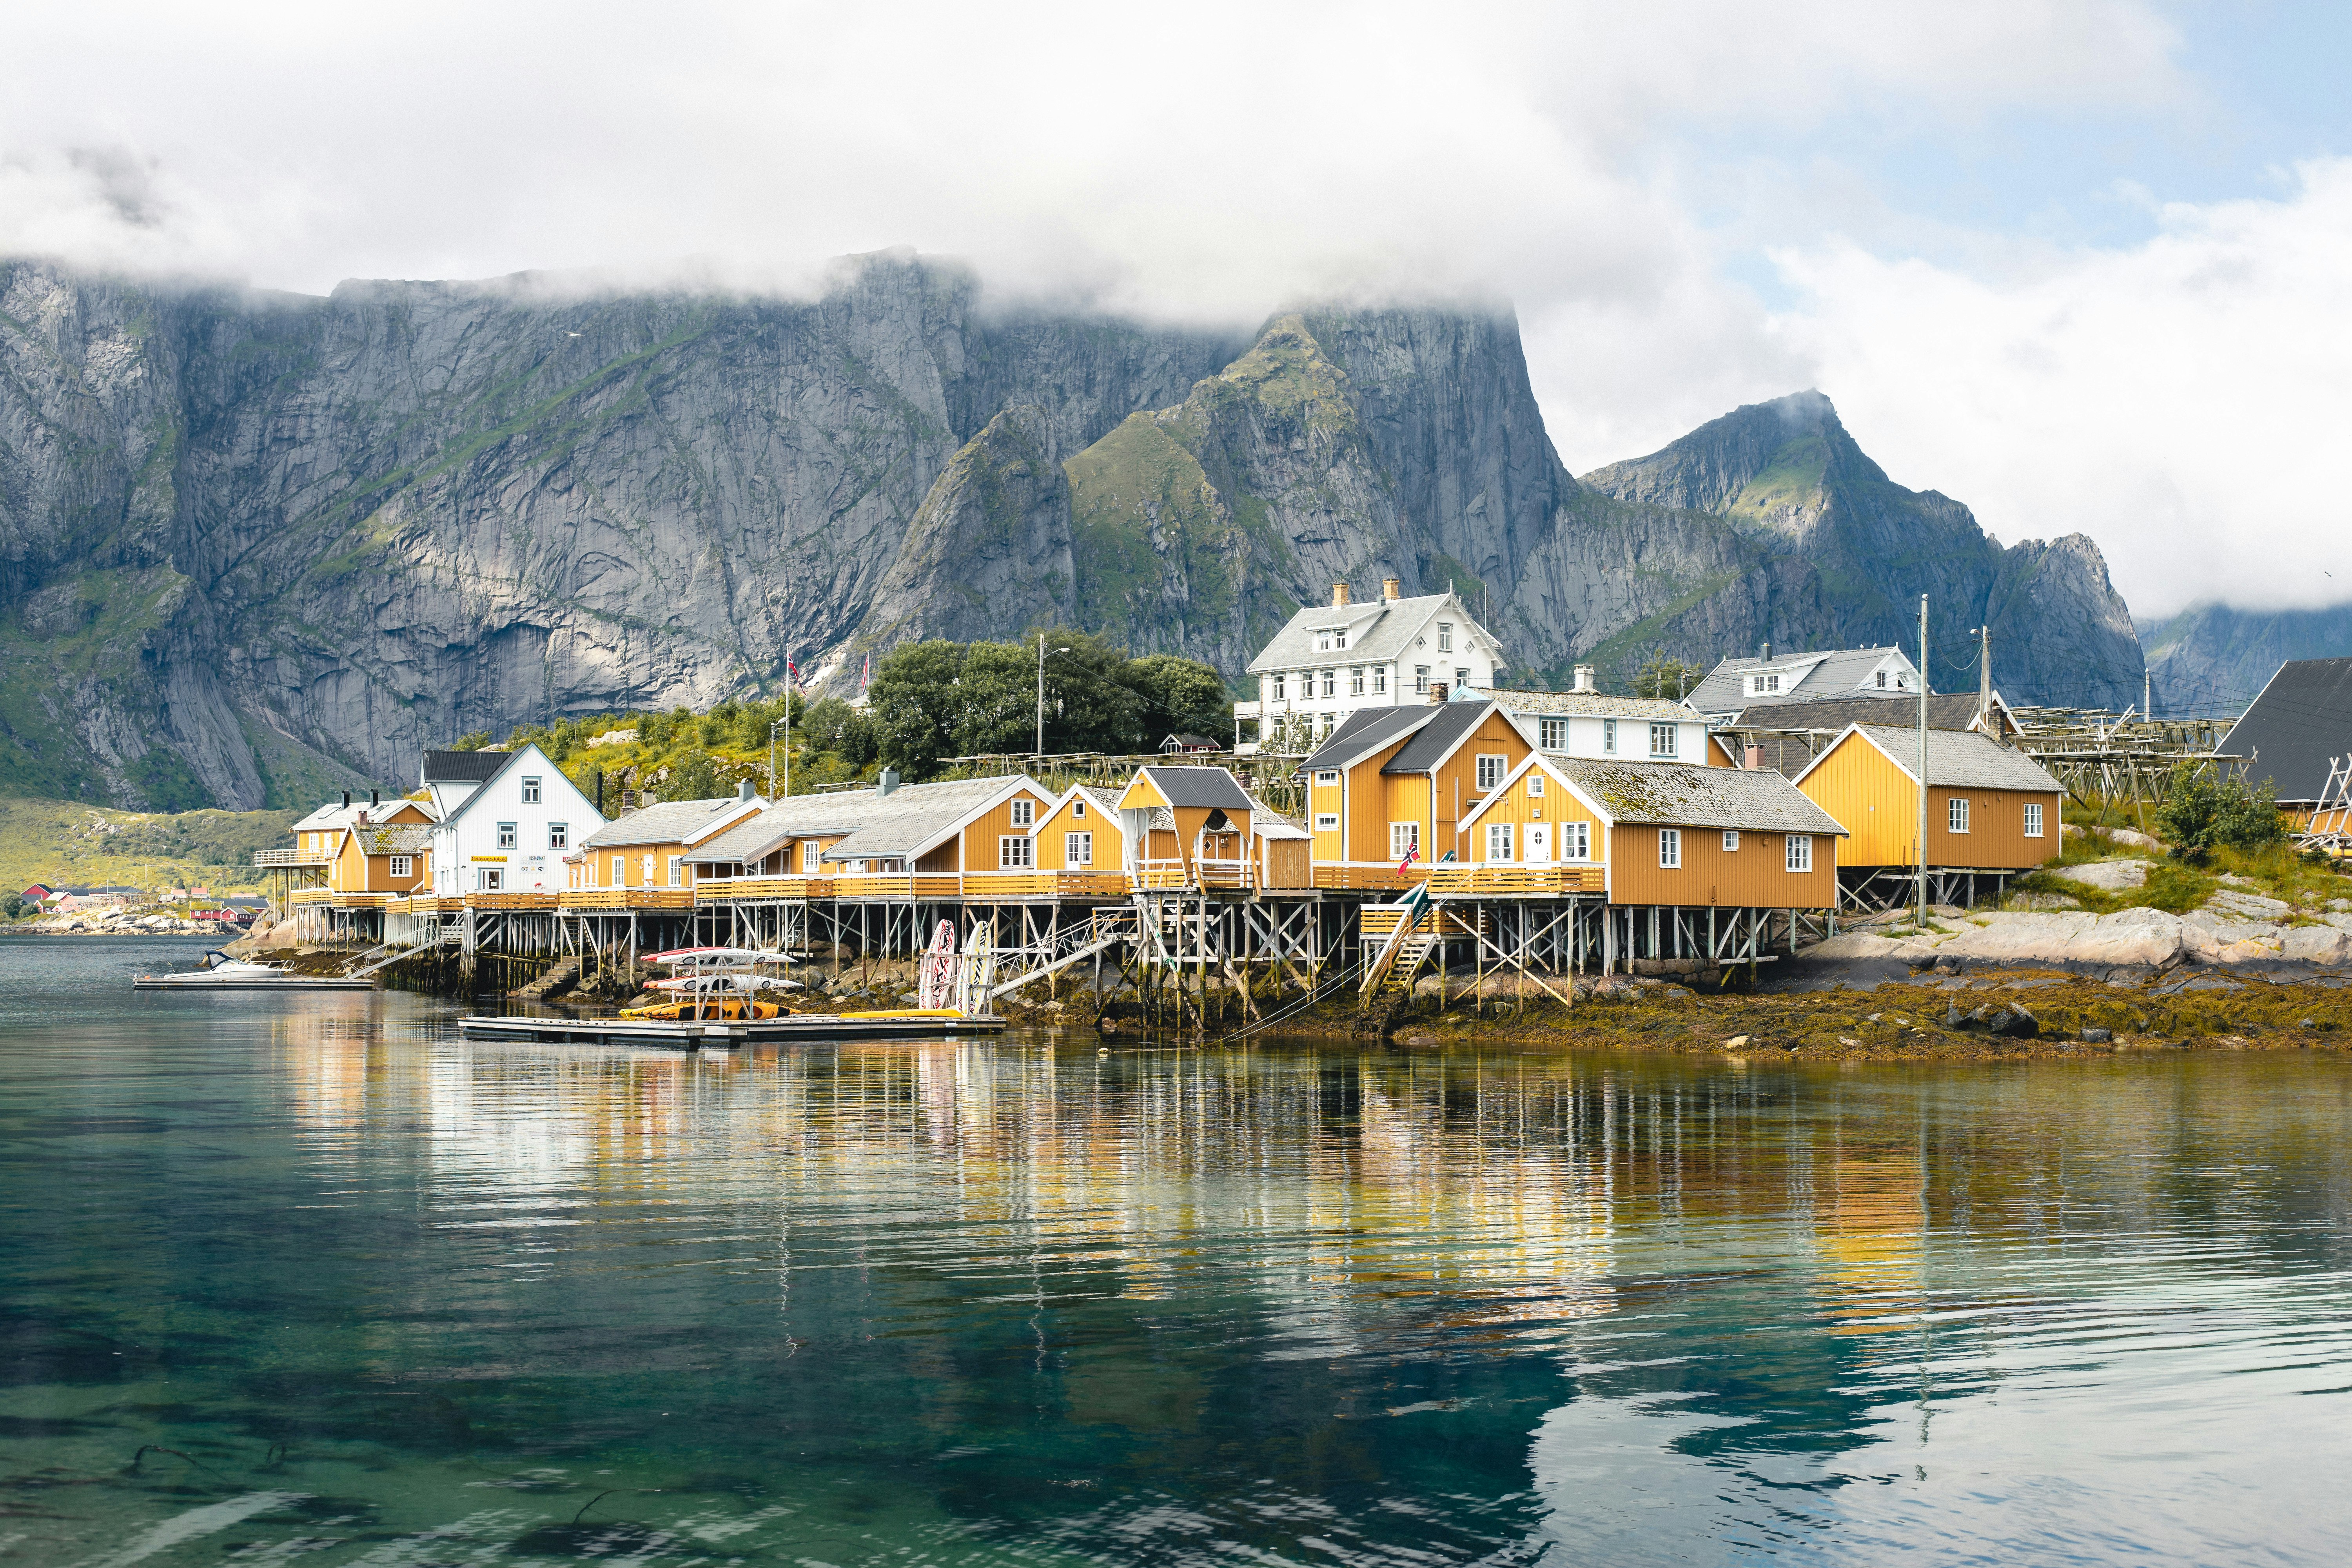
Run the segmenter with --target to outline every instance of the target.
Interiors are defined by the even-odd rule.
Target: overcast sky
[[[796,289],[830,256],[899,245],[969,257],[998,288],[1070,294],[1128,311],[1246,322],[1303,296],[1472,295],[1516,304],[1552,438],[1576,471],[1647,451],[1738,404],[1818,385],[1897,482],[1958,496],[2002,540],[2088,531],[2143,616],[2212,595],[2267,606],[2352,599],[2352,555],[2337,474],[2352,368],[2352,158],[2342,105],[2352,6],[2101,0],[1522,5],[137,5],[87,1],[15,16],[0,118],[0,249],[322,292],[345,277],[480,277],[526,268],[598,268]]]

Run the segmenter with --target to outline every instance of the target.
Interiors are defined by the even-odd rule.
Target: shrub
[[[2258,790],[2241,784],[2226,784],[2202,772],[2178,783],[2156,815],[2161,835],[2178,858],[2194,860],[2219,847],[2254,849],[2281,840],[2285,834],[2277,811],[2274,784],[2266,782]]]

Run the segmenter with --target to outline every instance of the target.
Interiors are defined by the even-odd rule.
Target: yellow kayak
[[[618,1016],[631,1020],[739,1021],[746,1018],[763,1019],[777,1017],[784,1011],[775,1004],[762,1001],[746,1003],[741,997],[727,996],[659,1003],[624,1011]]]

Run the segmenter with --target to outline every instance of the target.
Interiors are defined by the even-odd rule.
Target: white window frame
[[[1811,835],[1790,834],[1785,838],[1784,868],[1790,873],[1810,874],[1813,866],[1813,841]]]
[[[1275,701],[1286,700],[1286,675],[1282,673],[1275,673],[1268,678],[1268,700]]]
[[[1090,867],[1093,862],[1093,834],[1090,830],[1065,832],[1065,864],[1071,867]]]
[[[1967,797],[1955,796],[1948,798],[1948,832],[1957,835],[1967,835],[1970,833],[1970,809],[1969,801]]]
[[[2030,802],[2023,805],[2023,836],[2031,837],[2043,837],[2043,804],[2037,802]]]
[[[1072,801],[1073,808],[1072,815],[1074,818],[1082,819],[1087,816],[1087,802],[1082,798]]]
[[[1389,858],[1399,861],[1419,849],[1419,822],[1391,822],[1390,826],[1390,845]]]
[[[521,779],[521,802],[528,805],[540,804],[541,800],[541,778],[537,776],[526,776]]]
[[[1875,686],[1882,690],[1887,687],[1889,676],[1887,671],[1881,669],[1876,672]]]
[[[568,822],[551,822],[548,826],[548,848],[552,852],[563,851],[568,847]]]
[[[1330,651],[1332,644],[1331,629],[1327,627],[1318,628],[1316,647],[1317,651]]]
[[[1565,752],[1568,749],[1569,722],[1565,718],[1547,718],[1539,720],[1539,738],[1540,749]]]
[[[388,874],[394,879],[404,879],[413,876],[413,858],[406,855],[389,856]]]
[[[1476,789],[1482,795],[1499,786],[1508,771],[1508,758],[1502,754],[1481,753],[1475,756],[1475,771]]]
[[[614,855],[611,857],[612,887],[617,889],[626,887],[626,857],[622,855]]]
[[[1560,858],[1565,861],[1588,861],[1591,858],[1591,825],[1581,820],[1559,823]]]
[[[1724,852],[1730,853],[1738,851],[1740,836],[1738,830],[1724,830],[1722,834],[1721,847]]]
[[[1515,859],[1515,825],[1508,822],[1487,824],[1486,841],[1486,860],[1491,863],[1507,863]]]
[[[803,842],[803,875],[815,875],[822,871],[824,847],[819,841],[810,840]]]
[[[1034,840],[1026,835],[1000,835],[999,870],[1024,870],[1034,868]]]
[[[1605,718],[1602,721],[1602,750],[1605,754],[1615,754],[1617,751],[1617,737],[1618,721]]]
[[[679,889],[684,885],[682,879],[682,861],[679,856],[673,855],[667,858],[667,884],[671,889]]]
[[[1359,697],[1366,694],[1365,679],[1366,672],[1362,667],[1355,667],[1349,670],[1349,695]]]
[[[1544,774],[1538,771],[1532,771],[1528,773],[1526,780],[1526,793],[1532,799],[1542,799],[1546,794],[1546,779]]]
[[[1318,770],[1315,776],[1315,785],[1326,787],[1336,786],[1340,783],[1340,774],[1339,770]]]
[[[1034,803],[1026,798],[1017,798],[1011,803],[1011,824],[1015,826],[1027,826],[1034,825]]]
[[[1319,832],[1339,830],[1339,816],[1335,813],[1325,813],[1315,816],[1315,830]]]
[[[1424,665],[1414,666],[1415,671],[1414,689],[1416,694],[1427,695],[1431,685],[1431,667]]]
[[[496,866],[481,866],[476,868],[478,890],[485,892],[503,891],[504,868]]]
[[[1437,626],[1438,643],[1438,652],[1452,652],[1454,626],[1451,622],[1440,622]]]
[[[1654,758],[1672,758],[1677,755],[1679,724],[1670,721],[1654,721],[1649,724],[1649,755]]]
[[[1371,672],[1373,694],[1386,694],[1388,690],[1388,670],[1386,666],[1373,667]]]
[[[496,847],[502,851],[514,850],[519,845],[519,829],[517,822],[498,822],[496,829]]]
[[[1328,700],[1337,696],[1337,671],[1331,668],[1320,671],[1320,685],[1321,696]]]
[[[1348,629],[1343,626],[1333,629],[1333,651],[1344,651],[1348,647]]]
[[[1661,827],[1659,831],[1659,865],[1661,868],[1680,868],[1682,865],[1682,834],[1678,827]]]

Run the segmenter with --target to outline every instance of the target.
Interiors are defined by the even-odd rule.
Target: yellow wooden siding
[[[1035,820],[1048,810],[1052,803],[1025,789],[1000,802],[968,823],[958,837],[962,844],[961,864],[934,864],[934,856],[924,856],[920,868],[925,871],[993,871],[1031,868],[1005,867],[1002,862],[1000,839],[1010,837],[1026,838]],[[1014,801],[1028,801],[1032,814],[1031,823],[1017,825],[1012,820]]]
[[[1306,889],[1314,885],[1309,842],[1302,839],[1255,840],[1260,847],[1264,886],[1272,889]]]
[[[1490,712],[1448,760],[1430,775],[1433,813],[1431,839],[1424,847],[1424,855],[1433,862],[1451,850],[1461,862],[1471,858],[1469,844],[1459,833],[1459,825],[1483,797],[1477,788],[1476,756],[1481,753],[1504,756],[1502,770],[1505,776],[1531,752],[1524,739],[1499,710]]]
[[[1834,835],[1814,836],[1811,872],[1795,873],[1786,870],[1786,834],[1740,831],[1736,850],[1724,849],[1722,828],[1683,826],[1680,868],[1659,866],[1659,825],[1619,825],[1612,833],[1611,901],[1616,904],[1805,908],[1833,908],[1836,897]]]
[[[1560,864],[1561,840],[1559,826],[1581,822],[1587,826],[1591,845],[1590,864],[1601,864],[1605,857],[1603,822],[1559,782],[1536,767],[1512,783],[1502,796],[1472,822],[1464,839],[1463,862],[1485,864],[1488,825],[1506,822],[1513,825],[1513,864],[1526,864],[1528,827],[1538,822],[1552,825],[1552,861]],[[1530,783],[1541,777],[1544,795],[1532,795]]]
[[[1076,816],[1072,808],[1082,803],[1075,797],[1046,816],[1036,832],[1038,870],[1045,871],[1086,870],[1116,872],[1121,868],[1123,836],[1118,818],[1087,802],[1085,816]],[[1075,866],[1068,859],[1066,839],[1070,832],[1090,832],[1094,835],[1092,865]]]
[[[1917,791],[1910,777],[1880,750],[1857,734],[1845,737],[1806,775],[1800,788],[1851,831],[1839,850],[1838,864],[1857,867],[1916,865]],[[2062,793],[1938,787],[1929,790],[1928,860],[1934,866],[2011,870],[2032,868],[2059,852]],[[1949,831],[1949,801],[1957,795],[1970,801],[1970,831],[1958,835]],[[2023,835],[2023,805],[2031,801],[2043,805],[2043,834],[2036,839]]]

